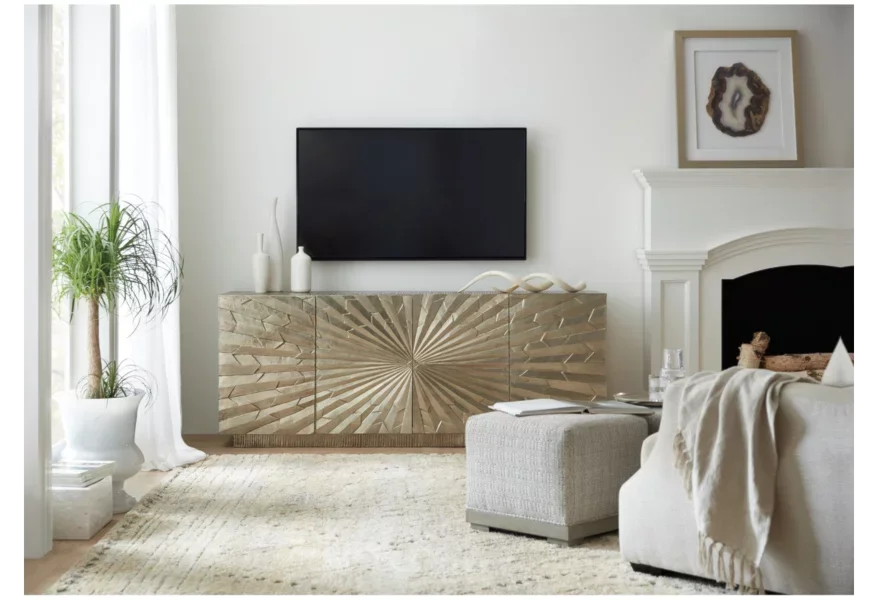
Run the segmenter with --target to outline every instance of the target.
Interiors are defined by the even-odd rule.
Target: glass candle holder
[[[662,394],[663,390],[662,379],[659,375],[650,374],[648,379],[649,401],[652,402],[662,402]]]
[[[683,369],[683,349],[664,349],[663,354],[663,368],[670,371]]]
[[[670,383],[686,376],[686,371],[683,365],[683,353],[682,349],[665,349],[663,352],[663,366],[660,373],[661,377],[665,380],[664,388]]]

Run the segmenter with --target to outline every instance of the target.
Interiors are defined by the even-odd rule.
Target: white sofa
[[[790,594],[852,594],[854,590],[854,387],[839,388],[807,383],[792,383],[783,388],[776,420],[778,458],[777,495],[768,544],[761,565],[765,590]],[[622,556],[638,570],[662,570],[702,577],[707,576],[699,565],[697,536],[692,505],[683,488],[680,476],[674,466],[673,440],[677,427],[677,407],[668,402],[663,410],[663,418],[659,431],[646,439],[642,448],[640,470],[621,487],[619,502],[619,537]]]

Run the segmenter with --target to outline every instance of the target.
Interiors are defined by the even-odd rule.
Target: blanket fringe
[[[736,589],[743,594],[764,594],[761,569],[741,551],[731,548],[699,531],[699,544],[698,559],[700,565],[710,577],[719,582],[725,583],[728,589]],[[691,500],[692,494],[692,474],[693,464],[681,431],[676,433],[674,440],[675,468],[680,472],[687,495]]]
[[[674,440],[675,462],[675,467],[680,473],[683,480],[683,484],[688,498],[691,499],[692,495],[692,476],[693,462],[686,446],[682,431],[678,431],[675,436]]]
[[[699,563],[708,576],[721,583],[725,583],[728,589],[736,589],[743,594],[764,594],[761,569],[750,560],[740,551],[730,548],[699,531]]]

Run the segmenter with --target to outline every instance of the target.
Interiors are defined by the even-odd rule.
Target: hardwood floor
[[[115,515],[112,521],[90,540],[59,540],[54,542],[52,550],[43,558],[24,561],[25,586],[24,594],[40,594],[56,581],[68,570],[84,558],[88,552],[125,515]],[[465,453],[465,448],[272,448],[256,449],[231,447],[231,435],[187,435],[183,437],[189,445],[200,449],[209,454],[252,454],[285,453],[314,454],[345,453],[355,454],[378,453],[398,454],[411,453],[427,454],[432,453]],[[126,490],[138,500],[169,477],[171,472],[145,471],[137,474],[126,482]]]

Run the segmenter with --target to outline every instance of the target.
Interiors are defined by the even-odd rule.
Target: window
[[[53,5],[52,58],[52,222],[54,232],[60,225],[62,212],[69,209],[69,80],[68,7],[64,5]],[[51,425],[53,445],[64,439],[59,407],[55,395],[70,388],[70,326],[64,317],[53,311],[51,331],[52,414]]]

